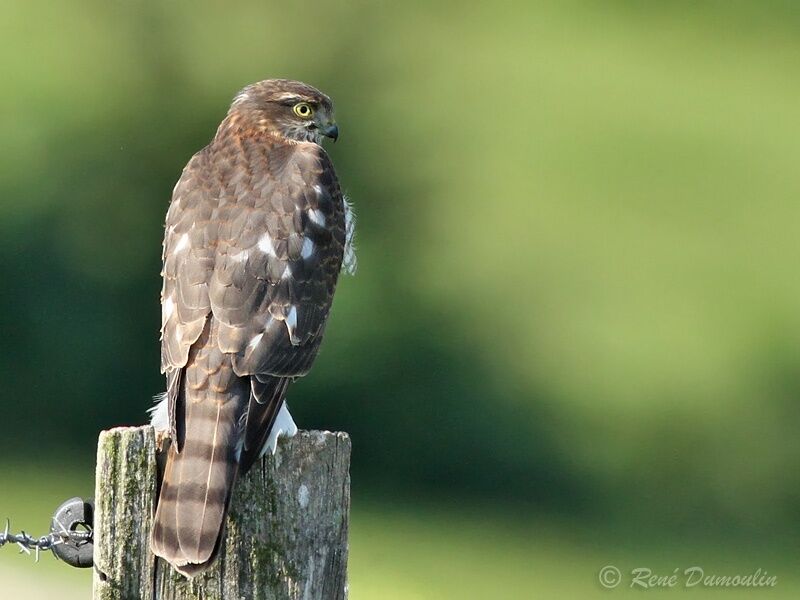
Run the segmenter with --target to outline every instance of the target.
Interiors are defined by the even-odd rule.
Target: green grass
[[[779,577],[775,589],[739,592],[738,597],[768,593],[770,598],[792,598],[800,594],[800,581],[791,558],[797,555],[778,547],[755,547],[744,544],[706,543],[696,538],[676,541],[660,530],[623,531],[562,519],[525,516],[497,504],[460,504],[445,500],[386,503],[374,498],[360,501],[356,495],[352,518],[350,568],[351,600],[501,599],[565,597],[582,598],[618,596],[639,590],[616,589],[613,593],[599,587],[596,574],[603,565],[614,564],[625,573],[636,567],[648,567],[659,573],[671,574],[674,569],[700,565],[709,573],[731,574],[748,573],[760,567]],[[14,529],[23,528],[34,534],[44,530],[53,508],[70,494],[88,494],[92,487],[90,466],[79,472],[72,468],[45,468],[40,466],[6,465],[0,470],[6,483],[0,492],[0,515],[12,516]],[[44,555],[39,565],[7,546],[0,550],[0,581],[7,596],[35,600],[55,597],[68,600],[90,597],[90,572],[75,570]],[[697,590],[704,597],[727,597],[738,592]]]
[[[492,505],[455,508],[409,505],[402,509],[376,505],[360,506],[357,502],[353,517],[351,560],[351,597],[355,600],[379,598],[388,600],[574,598],[614,597],[642,592],[630,587],[630,572],[637,567],[649,567],[654,573],[670,575],[676,570],[700,565],[707,574],[748,574],[760,568],[778,576],[776,587],[765,590],[715,590],[692,588],[692,592],[710,598],[767,594],[772,598],[795,598],[800,592],[800,582],[791,557],[796,554],[774,548],[753,548],[743,544],[709,544],[698,539],[658,541],[669,536],[662,531],[639,530],[622,534],[608,529],[550,519],[513,518],[503,514],[503,507]],[[609,564],[617,566],[623,573],[623,582],[612,593],[598,584],[598,570]],[[680,583],[674,593],[685,592]]]

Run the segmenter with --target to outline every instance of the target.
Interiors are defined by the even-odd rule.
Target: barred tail
[[[235,390],[230,390],[224,395],[208,394],[206,390],[182,397],[178,404],[184,412],[178,437],[183,438],[181,444],[174,440],[169,450],[153,527],[151,546],[154,553],[168,561],[181,573],[192,576],[206,569],[217,555],[222,537],[225,518],[238,468],[237,446],[241,432],[240,419],[246,408],[250,393],[248,378],[241,378]]]

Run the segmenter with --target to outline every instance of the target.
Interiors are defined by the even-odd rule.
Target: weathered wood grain
[[[154,512],[156,483],[155,440],[152,427],[118,428],[102,432],[99,438],[96,470],[94,528],[94,600],[116,600],[129,599],[154,600],[153,591],[154,565],[148,546],[151,516]]]
[[[155,504],[156,479],[155,442],[151,427],[115,429],[101,434],[98,452],[96,492],[94,600],[241,600],[344,600],[347,596],[347,568],[350,491],[349,466],[351,446],[346,433],[300,431],[294,438],[281,440],[275,456],[266,458],[237,482],[228,516],[226,537],[218,559],[208,572],[189,580],[150,553],[148,541]]]

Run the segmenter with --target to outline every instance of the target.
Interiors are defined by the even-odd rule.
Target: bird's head
[[[338,136],[338,128],[333,117],[333,105],[330,98],[315,88],[302,82],[282,79],[268,79],[245,87],[234,99],[228,115],[236,114],[257,126],[289,139],[297,141],[309,141],[319,144],[324,136],[336,140]]]

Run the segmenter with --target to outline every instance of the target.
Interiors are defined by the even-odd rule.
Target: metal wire
[[[9,544],[15,544],[19,549],[19,553],[35,554],[35,562],[39,562],[41,551],[51,551],[60,544],[71,542],[78,544],[92,542],[93,532],[91,528],[84,531],[68,531],[59,522],[54,519],[52,521],[51,533],[38,537],[34,537],[23,531],[17,534],[10,533],[10,520],[6,519],[5,531],[0,532],[0,547]],[[53,554],[58,561],[57,554]]]

